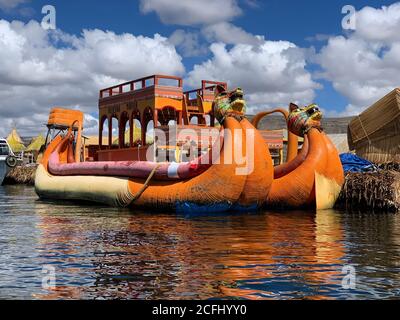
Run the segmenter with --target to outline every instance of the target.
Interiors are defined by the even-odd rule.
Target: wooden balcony
[[[99,97],[99,108],[109,107],[116,104],[125,103],[136,102],[141,100],[161,98],[166,98],[182,100],[183,98],[183,82],[182,78],[173,76],[163,75],[154,75],[147,77],[138,79],[100,90]]]

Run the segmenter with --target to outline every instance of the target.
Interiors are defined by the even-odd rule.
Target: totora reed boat
[[[204,80],[200,89],[184,92],[182,78],[156,75],[115,86],[100,91],[99,108],[99,145],[86,148],[82,134],[84,116],[79,110],[52,109],[48,124],[47,147],[36,173],[35,186],[37,194],[44,199],[83,200],[121,207],[158,209],[186,213],[211,213],[237,210],[250,211],[266,207],[283,208],[303,208],[330,209],[335,203],[344,181],[343,171],[337,151],[320,127],[321,113],[316,104],[301,108],[292,104],[289,111],[279,109],[271,112],[281,112],[287,120],[289,135],[287,163],[274,167],[268,146],[257,127],[260,120],[272,111],[261,113],[250,122],[245,116],[245,102],[241,88],[229,92],[226,83]],[[298,136],[304,137],[303,148],[298,152]],[[104,142],[103,129],[108,129],[107,146]],[[153,141],[149,141],[149,127],[154,133]],[[118,129],[118,137],[113,141],[113,129]],[[118,120],[118,128],[112,127]],[[136,130],[140,125],[140,133]],[[88,154],[82,151],[88,149]]]

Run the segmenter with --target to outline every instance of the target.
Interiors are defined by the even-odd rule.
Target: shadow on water
[[[0,298],[51,299],[73,298],[96,299],[120,298],[125,299],[225,299],[316,299],[387,298],[396,297],[400,282],[398,265],[400,244],[400,221],[397,215],[351,215],[336,211],[307,212],[303,211],[253,213],[249,214],[199,215],[188,216],[172,214],[136,212],[80,203],[39,201],[31,187],[0,187]],[[56,290],[42,290],[43,267],[51,265],[56,269]],[[353,265],[356,271],[356,289],[347,290],[342,287],[344,265]]]

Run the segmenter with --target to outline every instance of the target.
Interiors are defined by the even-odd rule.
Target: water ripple
[[[0,299],[195,299],[360,299],[400,298],[400,217],[395,215],[353,215],[335,211],[313,212],[266,212],[258,214],[230,214],[207,216],[187,216],[172,214],[146,213],[82,204],[39,201],[31,187],[12,186],[0,188]],[[354,266],[356,273],[356,289],[347,290],[342,287],[344,265]],[[56,288],[48,291],[42,288],[44,266],[53,266],[56,272]]]

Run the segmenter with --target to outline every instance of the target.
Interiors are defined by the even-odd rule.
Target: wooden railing
[[[223,82],[212,81],[206,80],[202,80],[202,86],[201,88],[188,91],[185,91],[184,94],[189,104],[189,105],[197,99],[197,95],[201,96],[203,99],[207,94],[209,95],[213,94],[215,88],[219,85],[223,86],[227,91],[227,83]],[[192,98],[191,99],[191,94],[194,94],[192,93],[196,93],[196,97]]]
[[[99,95],[100,99],[114,96],[133,91],[140,90],[158,85],[160,85],[161,80],[177,80],[177,84],[176,87],[181,88],[183,87],[183,79],[179,77],[166,75],[153,75],[148,77],[142,78],[127,82],[111,87],[100,90],[100,94]]]

